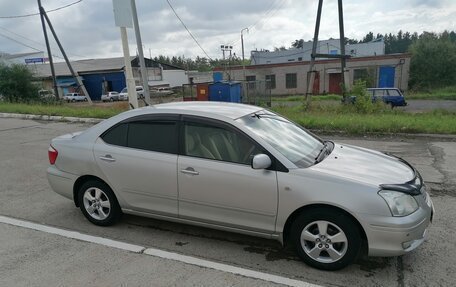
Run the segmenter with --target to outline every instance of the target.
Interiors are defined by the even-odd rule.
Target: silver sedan
[[[49,182],[54,191],[74,201],[88,220],[97,225],[111,225],[126,213],[203,226],[269,238],[292,244],[304,262],[319,269],[336,270],[345,267],[356,259],[364,242],[369,256],[398,256],[413,250],[423,243],[427,228],[433,217],[433,205],[419,173],[404,160],[384,153],[329,141],[324,141],[280,115],[259,107],[239,104],[207,102],[165,104],[128,111],[104,121],[83,132],[64,135],[53,139],[48,151],[50,163],[47,173]]]

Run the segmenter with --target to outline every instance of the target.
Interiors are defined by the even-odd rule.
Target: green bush
[[[9,102],[33,102],[39,100],[38,87],[34,85],[32,81],[33,77],[32,73],[23,65],[14,64],[10,66],[7,66],[3,64],[0,64],[0,94],[3,100]]]
[[[349,94],[351,96],[355,96],[356,98],[353,104],[354,105],[348,104],[343,107],[346,111],[351,112],[355,112],[361,114],[369,114],[386,112],[388,109],[386,105],[381,100],[373,101],[371,94],[367,93],[366,82],[362,80],[355,81],[351,91]],[[353,101],[349,100],[349,104]]]

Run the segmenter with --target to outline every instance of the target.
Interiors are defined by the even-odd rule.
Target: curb
[[[456,135],[446,134],[424,134],[402,133],[377,133],[355,134],[348,134],[342,131],[329,131],[314,129],[308,129],[315,133],[327,135],[332,135],[350,137],[358,137],[362,136],[367,137],[391,137],[414,138],[432,138],[437,139],[452,140],[456,141]],[[0,118],[7,118],[26,119],[33,120],[54,121],[61,122],[82,123],[86,123],[97,124],[105,119],[91,118],[87,118],[69,117],[61,116],[39,115],[28,114],[8,113],[0,113]]]
[[[54,121],[61,122],[82,123],[90,123],[95,124],[100,122],[104,120],[103,119],[93,118],[87,118],[69,117],[61,116],[39,115],[28,114],[6,113],[0,113],[0,118],[7,118],[26,119],[33,120]]]

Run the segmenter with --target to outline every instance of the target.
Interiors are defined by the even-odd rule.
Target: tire
[[[353,263],[360,251],[362,240],[358,229],[352,219],[345,214],[335,209],[327,208],[318,208],[309,210],[299,215],[293,223],[291,228],[291,240],[300,258],[308,265],[318,269],[334,271],[341,269]]]
[[[78,200],[80,208],[85,217],[91,222],[96,225],[103,226],[109,226],[114,224],[120,219],[122,212],[115,196],[110,187],[105,183],[95,180],[91,180],[84,183],[78,191]]]
[[[112,98],[111,97],[109,101],[112,102],[115,100]]]

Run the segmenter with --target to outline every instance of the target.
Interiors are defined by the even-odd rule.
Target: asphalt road
[[[411,162],[420,170],[429,188],[436,210],[435,219],[429,230],[428,238],[423,245],[413,252],[402,257],[384,258],[363,258],[347,268],[336,272],[324,272],[310,268],[300,261],[293,252],[274,241],[202,228],[127,215],[115,226],[103,228],[90,224],[72,202],[53,192],[48,185],[45,172],[48,165],[47,150],[51,138],[66,133],[86,129],[88,125],[13,119],[0,119],[0,215],[6,216],[143,246],[156,248],[194,257],[325,286],[456,286],[456,280],[456,221],[456,142],[442,139],[418,138],[357,138],[337,137],[338,141],[391,152]],[[274,286],[270,281],[250,278],[170,260],[132,253],[94,244],[0,223],[0,286],[176,286]]]

